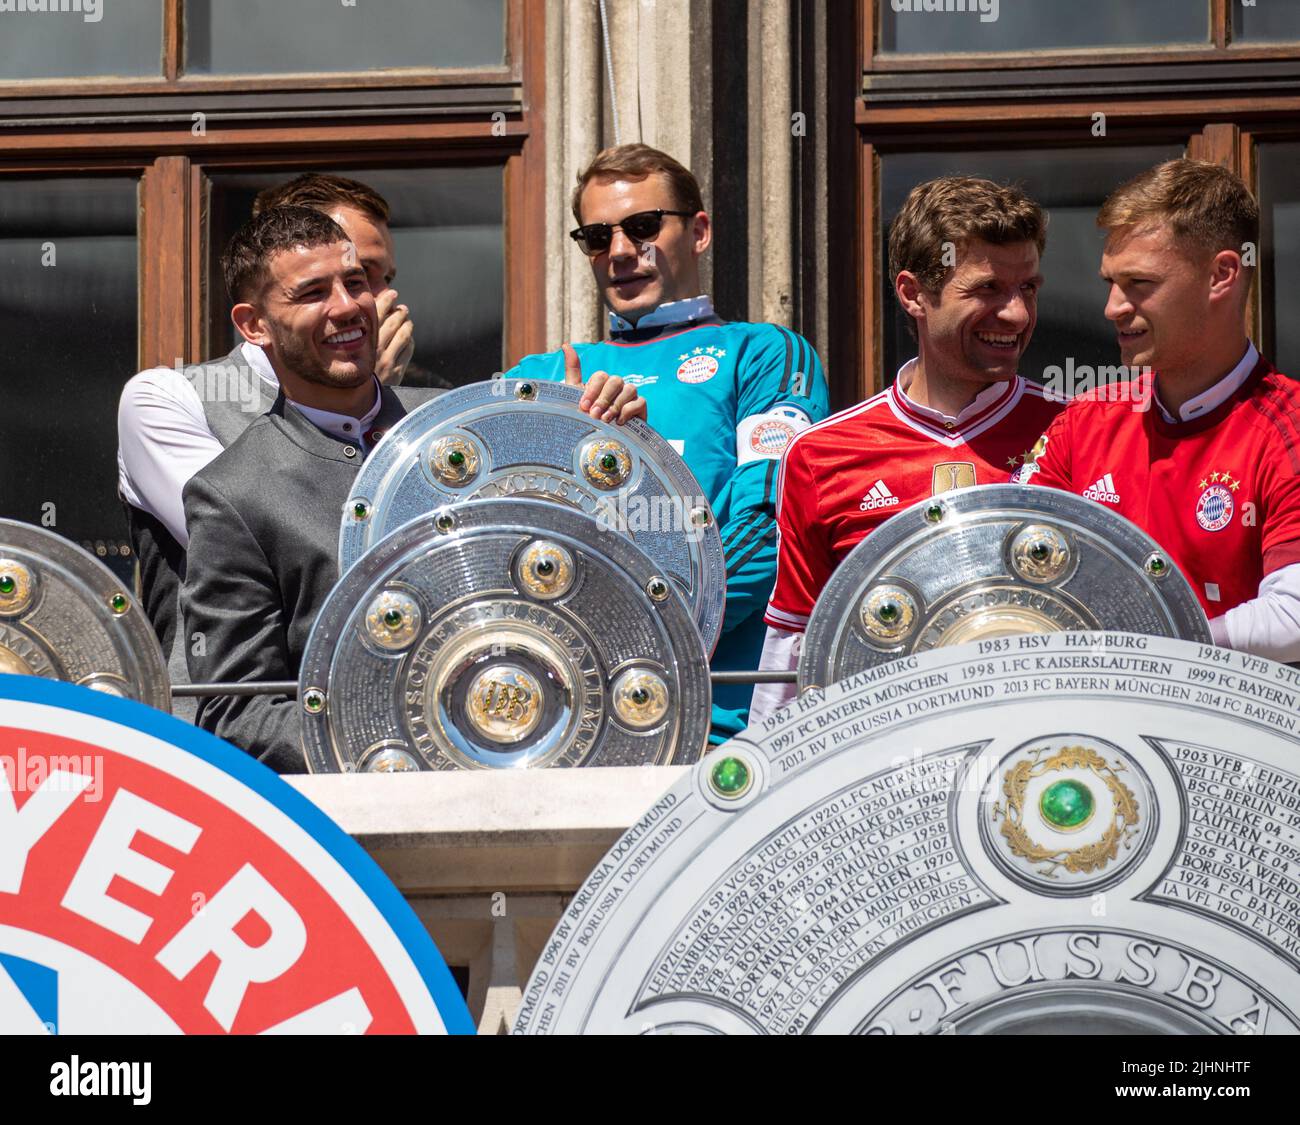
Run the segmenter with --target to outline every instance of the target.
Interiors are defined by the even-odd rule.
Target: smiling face
[[[325,388],[356,388],[371,379],[376,355],[376,304],[356,252],[350,241],[309,247],[298,247],[273,254],[268,261],[268,279],[257,302],[236,306],[236,323],[240,325],[239,309],[250,309],[244,334],[267,350],[278,375],[292,398],[296,381]]]
[[[1130,367],[1148,366],[1160,370],[1179,371],[1194,365],[1204,346],[1204,333],[1212,318],[1213,255],[1194,252],[1180,244],[1167,225],[1120,229],[1111,234],[1103,251],[1100,275],[1110,288],[1104,315],[1115,324],[1123,363]]]
[[[698,259],[712,240],[708,215],[701,212],[693,217],[664,216],[660,233],[654,240],[639,244],[632,241],[621,228],[614,231],[610,249],[589,259],[597,286],[609,308],[632,323],[661,305],[700,294]],[[630,215],[645,211],[679,209],[666,177],[660,172],[637,179],[592,178],[583,191],[580,208],[582,224],[601,223],[615,224]]]
[[[1013,379],[1036,325],[1038,291],[1042,284],[1037,246],[1029,241],[998,245],[974,239],[962,249],[957,264],[938,294],[927,293],[909,273],[899,274],[900,298],[915,318],[922,360],[931,378],[938,377],[948,383],[967,383],[981,386]]]

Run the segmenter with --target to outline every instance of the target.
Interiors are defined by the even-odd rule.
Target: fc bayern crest
[[[154,709],[64,683],[0,675],[0,1033],[150,1034],[155,1033],[471,1033],[474,1025],[451,975],[417,916],[366,853],[311,803],[265,767],[230,745]]]
[[[695,354],[683,357],[676,374],[679,381],[690,384],[702,383],[708,381],[717,371],[719,367],[717,359],[708,354]]]
[[[1221,483],[1206,485],[1197,502],[1196,511],[1196,519],[1202,529],[1213,532],[1224,529],[1231,522],[1234,512],[1234,504],[1231,491]]]
[[[773,418],[759,423],[750,434],[750,445],[752,450],[761,456],[779,458],[796,435],[795,427],[790,422]]]

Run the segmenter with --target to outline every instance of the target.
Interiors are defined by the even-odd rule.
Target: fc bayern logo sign
[[[456,985],[423,926],[380,869],[338,826],[276,775],[232,746],[156,710],[74,686],[33,677],[0,676],[0,1033],[470,1033],[474,1028]]]
[[[1211,532],[1222,530],[1231,522],[1234,510],[1234,504],[1230,490],[1219,484],[1212,484],[1203,491],[1197,503],[1196,516],[1198,523],[1203,529]]]

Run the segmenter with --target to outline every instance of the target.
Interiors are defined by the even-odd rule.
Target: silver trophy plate
[[[338,555],[342,572],[385,535],[440,506],[473,499],[510,497],[542,499],[578,508],[631,538],[683,594],[710,654],[716,644],[723,617],[726,577],[721,538],[708,502],[682,458],[652,428],[637,420],[621,426],[599,422],[575,409],[582,393],[578,387],[544,381],[498,379],[455,389],[420,406],[390,430],[362,466],[343,514]]]
[[[705,757],[656,801],[598,865],[549,939],[524,992],[515,1030],[532,1033],[816,1033],[847,1034],[1096,1033],[1297,1034],[1300,1023],[1300,671],[1239,653],[1165,637],[1074,632],[997,638],[911,656],[815,691]]]
[[[463,502],[406,525],[370,549],[332,590],[309,636],[300,672],[303,745],[312,772],[668,764],[694,763],[708,744],[711,694],[706,657],[686,603],[659,569],[631,540],[576,509],[537,500],[495,499]]]
[[[948,491],[904,510],[870,533],[839,565],[815,604],[806,629],[798,670],[799,689],[827,684],[909,653],[996,637],[1073,630],[1123,630],[1211,643],[1208,622],[1187,580],[1153,540],[1130,522],[1096,503],[1059,490],[1017,485],[988,485]]]
[[[142,609],[108,568],[82,548],[43,528],[11,520],[0,520],[0,674],[23,674],[70,682],[170,712],[170,687],[160,645]]]

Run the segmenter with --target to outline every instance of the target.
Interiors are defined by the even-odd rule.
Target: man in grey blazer
[[[293,206],[273,208],[256,216],[236,234],[221,261],[236,327],[247,341],[263,349],[282,388],[272,407],[184,486],[184,514],[190,545],[181,596],[190,675],[194,682],[296,681],[308,633],[338,575],[336,559],[340,515],[361,463],[378,438],[417,401],[437,392],[401,389],[408,402],[374,376],[378,322],[375,299],[354,246],[339,226],[318,211]],[[297,704],[290,696],[203,698],[198,709],[198,724],[235,743],[281,773],[304,770]],[[583,409],[594,416],[625,419],[645,414],[645,401],[620,379],[597,373],[588,380]]]
[[[192,643],[179,629],[178,597],[188,539],[183,517],[182,488],[191,476],[226,448],[275,401],[280,389],[269,359],[258,346],[242,340],[229,355],[187,368],[153,368],[136,374],[123,388],[118,411],[118,485],[139,570],[141,602],[167,655],[172,683],[187,683],[185,648]],[[375,375],[386,385],[400,385],[415,346],[408,306],[398,304],[398,294],[392,287],[396,272],[388,202],[370,186],[342,176],[308,172],[259,194],[252,213],[285,204],[310,207],[334,218],[355,246],[375,298],[380,323]],[[173,714],[193,720],[195,701],[182,697],[174,701]]]

